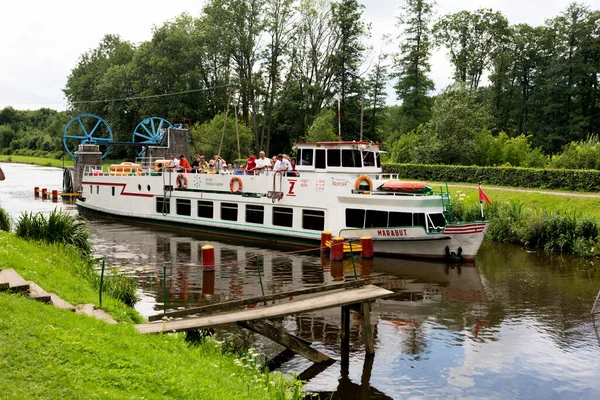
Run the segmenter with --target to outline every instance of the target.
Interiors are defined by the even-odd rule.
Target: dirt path
[[[485,189],[505,191],[520,191],[525,192],[546,194],[567,197],[600,198],[600,193],[583,193],[573,192],[555,191],[535,189],[505,187],[482,185],[482,188]],[[477,185],[463,184],[448,184],[449,187],[468,188],[476,189],[479,187]]]

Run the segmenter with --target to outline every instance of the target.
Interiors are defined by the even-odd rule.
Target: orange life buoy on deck
[[[365,189],[361,187],[363,183],[364,182],[368,183],[368,191],[372,191],[373,185],[371,180],[368,176],[364,175],[361,175],[355,182],[355,189],[358,191],[365,191]]]
[[[242,189],[242,182],[241,178],[237,177],[232,177],[230,181],[230,189],[233,194],[235,194]],[[237,182],[237,186],[236,184]]]
[[[187,186],[187,179],[186,175],[182,174],[179,174],[176,179],[177,187],[181,189],[182,188],[186,188]]]

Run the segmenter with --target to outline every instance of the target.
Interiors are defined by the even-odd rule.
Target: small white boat
[[[179,229],[215,232],[219,235],[242,237],[247,239],[313,247],[319,246],[321,232],[328,231],[334,235],[357,240],[362,236],[372,236],[375,254],[431,259],[443,259],[449,256],[459,257],[466,261],[473,260],[488,228],[488,222],[449,223],[450,207],[448,191],[441,188],[437,193],[423,183],[408,182],[404,184],[394,175],[382,174],[379,144],[359,142],[296,143],[298,164],[294,173],[267,171],[256,175],[219,173],[215,174],[160,172],[152,159],[138,159],[125,173],[115,173],[119,168],[102,171],[96,166],[86,166],[82,182],[82,198],[76,202],[81,214],[174,227]]]

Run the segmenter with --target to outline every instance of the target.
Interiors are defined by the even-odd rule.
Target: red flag
[[[485,194],[482,190],[480,184],[479,187],[479,200],[480,202],[484,201],[493,206],[493,204]]]

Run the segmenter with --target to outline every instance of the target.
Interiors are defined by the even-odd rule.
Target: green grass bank
[[[17,294],[0,293],[0,385],[3,389],[3,396],[10,398],[115,398],[198,399],[271,399],[300,398],[299,386],[291,378],[278,374],[263,373],[255,368],[255,363],[241,360],[223,351],[218,341],[208,339],[198,345],[190,345],[184,341],[184,335],[141,336],[132,325],[143,320],[134,310],[108,295],[103,295],[103,308],[121,323],[110,325],[96,319],[37,302]],[[5,232],[0,232],[0,268],[13,268],[26,279],[34,281],[48,291],[52,291],[72,304],[91,303],[98,304],[98,292],[77,274],[86,267],[77,252],[60,246],[27,241]]]

